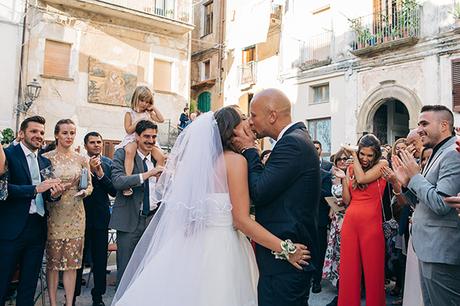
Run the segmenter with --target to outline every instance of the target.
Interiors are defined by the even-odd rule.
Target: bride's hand
[[[289,259],[288,261],[295,267],[300,270],[303,270],[302,266],[309,265],[308,261],[311,259],[310,252],[306,246],[301,244],[296,243],[295,245],[297,250],[294,254],[290,254]]]

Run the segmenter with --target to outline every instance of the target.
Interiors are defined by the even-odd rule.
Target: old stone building
[[[342,1],[301,1],[289,0],[290,7],[285,7],[285,19],[296,19],[295,25],[286,23],[282,33],[297,33],[283,36],[282,50],[296,50],[290,55],[286,51],[282,59],[281,78],[294,103],[294,115],[297,120],[305,120],[313,136],[325,142],[327,152],[335,151],[342,142],[354,143],[361,134],[375,133],[383,143],[392,143],[398,138],[406,135],[409,130],[416,127],[418,115],[421,107],[426,104],[443,104],[455,111],[457,125],[460,119],[459,97],[455,90],[459,71],[457,61],[460,57],[459,36],[457,28],[454,1],[447,0],[429,1],[401,0],[366,0],[354,1],[352,6]],[[299,17],[299,12],[304,12],[304,18]]]
[[[194,7],[194,14],[195,28],[192,39],[192,67],[191,71],[192,79],[192,97],[201,111],[214,110],[224,105],[237,104],[247,113],[249,102],[255,92],[266,86],[266,79],[271,80],[277,73],[278,65],[277,61],[280,45],[281,23],[281,6],[278,1],[269,0],[265,1],[220,0],[206,1],[197,1]]]
[[[236,1],[226,7],[227,32],[225,46],[226,76],[224,90],[224,105],[233,104],[238,100],[243,109],[254,93],[269,87],[279,88],[286,92],[293,103],[293,119],[305,122],[312,136],[323,143],[326,156],[338,149],[342,143],[354,143],[363,133],[374,133],[385,143],[391,143],[415,127],[420,109],[424,104],[444,104],[455,112],[456,125],[460,124],[460,105],[459,86],[460,64],[459,31],[460,5],[452,0],[355,0],[352,6],[349,1],[329,0],[304,1],[300,0],[280,1],[271,1],[272,7],[270,27],[265,36],[265,43],[258,42],[252,46],[234,42],[245,41],[242,29],[253,27],[254,21],[263,20],[264,9],[251,10],[251,5],[257,5],[264,1],[245,1],[246,6]],[[239,36],[231,34],[240,16],[245,21]],[[271,56],[265,57],[260,54],[261,46],[271,45]],[[242,11],[250,11],[250,16],[238,13]],[[274,14],[279,5],[279,15]]]
[[[192,4],[190,0],[123,1],[47,0],[30,3],[27,12],[27,29],[25,38],[23,66],[23,80],[38,79],[42,87],[40,96],[34,103],[26,115],[41,114],[47,118],[46,139],[53,139],[53,125],[61,118],[71,118],[77,123],[77,144],[81,144],[84,133],[93,130],[99,131],[106,140],[106,153],[110,155],[113,145],[124,137],[123,116],[129,105],[132,93],[137,85],[146,85],[155,91],[155,103],[168,121],[160,126],[160,143],[167,144],[171,130],[177,126],[178,118],[183,108],[188,102],[190,90],[190,45],[192,25]]]
[[[223,47],[225,21],[224,16],[226,1],[222,0],[212,0],[210,1],[200,1],[195,4],[194,9],[194,21],[195,27],[192,34],[191,81],[191,97],[193,102],[200,111],[205,112],[210,110],[214,110],[222,106],[223,96],[223,83],[225,70],[223,66],[224,46]]]
[[[0,115],[0,129],[9,128],[14,128],[15,120],[17,112],[17,102],[20,91],[19,76],[20,69],[22,44],[25,1],[2,1],[0,4],[0,30],[2,41],[2,47],[0,53],[0,67],[2,67],[2,72],[0,75],[0,91],[2,94],[0,101],[1,110]]]

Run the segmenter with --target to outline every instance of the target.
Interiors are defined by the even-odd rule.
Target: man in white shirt
[[[162,166],[156,166],[156,161],[152,157],[150,153],[155,145],[158,131],[157,125],[150,121],[142,120],[136,124],[136,140],[138,148],[135,160],[133,174],[128,176],[126,175],[124,166],[125,150],[121,148],[115,151],[112,168],[112,181],[117,193],[110,222],[109,227],[117,230],[117,283],[119,283],[131,256],[138,242],[158,207],[158,205],[153,196],[156,177],[160,175],[162,170]],[[123,196],[122,191],[132,187],[133,195],[129,197]]]
[[[12,277],[18,264],[20,275],[16,301],[16,305],[33,305],[34,298],[39,272],[41,267],[46,238],[46,232],[45,201],[52,201],[60,196],[64,190],[59,180],[43,180],[39,170],[51,166],[50,161],[38,154],[43,142],[45,118],[38,116],[34,116],[24,120],[21,124],[19,135],[21,140],[18,145],[8,147],[5,152],[9,170],[8,187],[8,196],[5,201],[0,201],[0,305],[4,305],[8,288]]]

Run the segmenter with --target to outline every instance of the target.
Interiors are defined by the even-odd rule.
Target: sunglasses
[[[345,157],[342,158],[338,158],[337,161],[337,162],[342,161],[346,161],[349,159]]]

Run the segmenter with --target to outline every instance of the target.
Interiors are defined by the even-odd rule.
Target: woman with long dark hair
[[[350,150],[353,158],[353,164],[348,169],[346,177],[342,179],[343,191],[342,197],[344,202],[348,207],[344,220],[341,235],[340,267],[339,306],[359,306],[361,294],[361,277],[364,272],[367,306],[385,306],[384,275],[385,243],[382,225],[382,196],[387,182],[382,178],[381,169],[389,163],[381,158],[381,147],[380,142],[372,133],[364,136],[359,140],[358,151]]]

